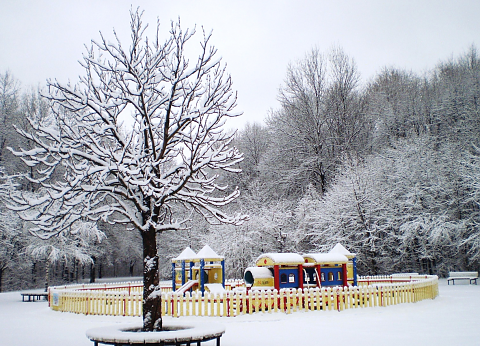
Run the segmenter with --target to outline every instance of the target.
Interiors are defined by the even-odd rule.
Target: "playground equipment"
[[[268,289],[295,288],[303,288],[303,268],[304,260],[301,255],[293,253],[266,253],[258,257],[256,261],[257,268],[247,268],[244,277],[245,282],[255,288]],[[267,270],[270,272],[271,276],[269,277]]]
[[[245,270],[244,280],[248,287],[261,290],[288,288],[306,288],[321,287],[344,286],[357,286],[356,255],[350,252],[340,244],[336,244],[328,253],[319,253],[307,254],[302,256],[294,253],[267,253],[258,257],[256,261],[256,267],[250,267]]]
[[[225,285],[225,264],[224,257],[217,255],[207,244],[196,254],[189,246],[177,257],[172,260],[172,289],[177,293],[184,293],[188,291],[199,290],[203,293],[207,290],[210,291],[220,291],[224,289]]]
[[[357,286],[356,254],[351,253],[344,247],[338,243],[327,253],[316,253],[303,255],[305,262],[304,266],[305,270],[305,281],[306,287],[339,286]],[[320,277],[320,282],[316,279]]]

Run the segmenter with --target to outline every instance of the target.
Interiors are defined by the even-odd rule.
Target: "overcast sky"
[[[78,63],[91,39],[98,39],[100,30],[108,38],[113,38],[111,29],[115,28],[120,37],[127,44],[129,36],[129,10],[131,5],[145,9],[144,21],[153,26],[159,17],[164,35],[168,32],[170,21],[180,17],[183,27],[203,26],[213,32],[213,42],[226,63],[239,95],[238,108],[245,114],[230,126],[241,126],[246,122],[263,121],[269,109],[279,107],[276,98],[279,87],[283,81],[288,63],[300,59],[314,46],[327,53],[333,46],[341,46],[346,53],[355,59],[363,81],[367,82],[386,65],[421,73],[431,69],[439,62],[461,55],[473,44],[480,48],[480,0],[420,0],[332,1],[315,0],[273,1],[251,0],[168,0],[131,1],[117,0],[0,0],[0,74],[8,70],[26,86],[44,85],[47,78],[74,82],[82,71]]]

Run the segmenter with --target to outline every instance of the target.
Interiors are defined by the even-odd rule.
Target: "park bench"
[[[30,302],[43,299],[47,300],[48,298],[48,293],[44,292],[39,293],[37,292],[23,292],[25,293],[21,293],[23,302],[27,301]],[[24,300],[27,298],[29,300]]]
[[[471,285],[473,281],[476,285],[477,284],[478,274],[478,272],[449,272],[449,276],[447,279],[447,283],[449,286],[449,282],[452,281],[454,285],[455,284],[455,280],[468,280]]]

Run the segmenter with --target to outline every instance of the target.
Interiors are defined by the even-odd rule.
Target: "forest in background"
[[[452,270],[478,270],[480,259],[480,108],[480,58],[475,47],[471,47],[464,55],[441,63],[422,75],[395,68],[385,68],[368,83],[363,83],[354,60],[338,47],[324,53],[314,49],[288,66],[284,82],[279,91],[280,108],[270,111],[264,123],[248,124],[236,134],[235,144],[244,155],[240,174],[224,174],[220,180],[232,189],[238,186],[242,195],[226,208],[230,213],[241,212],[249,215],[251,219],[240,226],[211,225],[193,215],[189,230],[162,233],[158,240],[162,280],[171,278],[170,259],[176,256],[187,246],[198,252],[206,243],[225,258],[228,278],[241,278],[246,267],[251,266],[258,255],[267,252],[325,252],[339,242],[357,255],[359,275],[386,274],[396,272],[418,272],[445,275]],[[94,226],[88,224],[73,237],[42,240],[28,234],[28,227],[7,206],[10,193],[16,190],[35,192],[39,188],[23,177],[36,174],[7,148],[29,147],[28,141],[17,134],[12,125],[28,130],[27,116],[39,122],[50,119],[48,105],[36,89],[25,90],[10,72],[3,72],[0,80],[0,291],[43,286],[48,272],[49,285],[105,276],[139,276],[142,270],[141,236],[132,228],[131,232],[115,232],[114,226],[101,222]],[[91,226],[101,231],[91,236]]]

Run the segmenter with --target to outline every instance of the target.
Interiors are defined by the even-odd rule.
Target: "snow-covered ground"
[[[440,280],[440,296],[433,300],[422,301],[414,304],[404,304],[393,306],[346,310],[341,312],[333,311],[298,312],[288,315],[284,313],[261,313],[230,318],[187,317],[183,320],[207,322],[212,321],[223,323],[226,327],[226,332],[221,341],[222,346],[315,345],[344,345],[348,344],[369,346],[382,345],[394,346],[437,345],[480,345],[480,286],[463,283],[448,286],[445,280]],[[88,316],[56,312],[49,309],[46,302],[22,302],[20,292],[0,293],[0,345],[5,346],[34,345],[41,346],[93,346],[92,342],[85,337],[85,331],[90,328],[118,323],[140,322],[140,318],[134,318],[99,316]],[[213,340],[205,345],[215,345]]]

